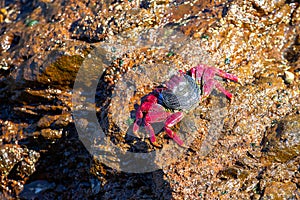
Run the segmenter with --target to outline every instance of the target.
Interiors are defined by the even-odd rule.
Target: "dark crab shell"
[[[170,80],[165,83],[167,88],[167,89],[162,91],[161,94],[162,100],[165,106],[168,108],[175,110],[179,110],[188,111],[196,107],[198,104],[200,100],[201,90],[199,86],[192,77],[185,74],[180,74],[182,75],[176,75],[172,76]]]

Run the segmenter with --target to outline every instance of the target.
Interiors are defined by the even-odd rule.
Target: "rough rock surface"
[[[300,7],[298,1],[262,0],[174,1],[115,1],[41,0],[31,1],[7,0],[0,3],[0,199],[176,199],[300,199],[300,155],[300,91]],[[228,82],[222,83],[235,97],[230,101],[216,92],[204,101],[191,113],[187,115],[187,122],[192,122],[198,128],[192,132],[194,140],[180,157],[161,169],[150,173],[134,174],[117,171],[94,159],[79,139],[72,116],[72,88],[79,68],[98,44],[105,40],[112,41],[114,36],[139,34],[147,30],[158,30],[167,27],[189,38],[194,47],[165,52],[142,46],[130,52],[121,49],[122,55],[105,67],[105,76],[101,77],[96,95],[97,115],[102,128],[110,139],[118,146],[134,152],[158,150],[146,139],[141,141],[127,135],[125,130],[131,122],[130,114],[143,96],[166,80],[161,65],[170,64],[174,70],[192,68],[191,63],[199,62],[215,66],[239,77],[239,83]],[[139,86],[132,97],[121,96],[114,98],[114,92],[125,91],[118,82],[126,73],[128,81],[133,81]],[[216,108],[214,102],[222,100],[225,111],[220,130],[211,135],[209,129],[214,123]],[[157,137],[163,148],[172,145],[171,140],[161,132]],[[118,125],[115,119],[126,121],[120,115],[129,117],[129,123]],[[210,141],[207,150],[202,149],[206,141]],[[146,73],[148,78],[142,79],[139,73]]]

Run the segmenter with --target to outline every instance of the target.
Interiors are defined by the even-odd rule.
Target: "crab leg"
[[[216,82],[215,81],[215,85],[218,90],[223,93],[230,99],[232,98],[232,94],[225,89],[220,83]]]
[[[228,91],[218,82],[213,79],[207,79],[209,80],[204,80],[203,89],[203,98],[204,98],[208,97],[211,92],[215,86],[220,92],[224,93],[230,100],[232,98],[232,94]]]
[[[133,128],[133,132],[134,134],[138,132],[139,130],[140,123],[139,120],[136,120],[134,123]]]
[[[164,128],[169,137],[173,139],[175,142],[181,146],[183,145],[183,142],[176,133],[171,130],[170,128],[182,120],[183,116],[184,116],[182,112],[177,112],[173,114],[168,117],[165,123],[165,127]]]
[[[201,82],[200,82],[204,73],[205,69],[205,65],[199,65],[190,69],[191,76],[196,80],[198,84],[201,84]]]
[[[152,126],[150,125],[152,124],[146,123],[145,122],[145,127],[148,133],[150,133],[150,140],[153,145],[158,146],[160,146],[156,143],[156,139],[154,130]]]
[[[223,78],[228,79],[233,81],[238,82],[238,77],[234,75],[228,73],[222,70],[218,69],[215,68],[216,72],[217,75]]]
[[[203,97],[201,98],[205,98],[209,96],[213,89],[215,85],[215,81],[212,79],[208,79],[210,80],[205,80],[203,84]]]
[[[203,65],[202,64],[195,67],[194,67],[190,70],[191,74],[192,77],[199,80],[200,79],[201,79],[204,74],[211,72],[213,73],[212,75],[216,74],[217,75],[223,78],[228,79],[233,81],[238,82],[238,77],[237,77],[234,75],[228,73],[224,71],[211,66]]]
[[[139,108],[136,110],[136,119],[133,126],[133,132],[136,133],[139,131],[139,127],[141,122],[142,122],[143,114],[141,110],[141,107],[137,107]]]

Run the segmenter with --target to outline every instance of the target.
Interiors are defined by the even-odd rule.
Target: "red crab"
[[[215,75],[227,79],[237,82],[238,78],[231,74],[225,72],[219,69],[201,64],[192,68],[186,73],[180,71],[179,75],[172,76],[170,80],[166,82],[164,87],[156,89],[142,99],[141,104],[136,110],[136,118],[133,127],[133,131],[134,133],[138,132],[140,126],[144,126],[146,130],[150,135],[150,140],[153,145],[158,146],[156,139],[154,130],[151,124],[158,122],[164,122],[164,129],[168,136],[181,146],[184,144],[183,142],[175,132],[171,130],[171,127],[181,121],[184,116],[183,111],[189,111],[197,106],[200,101],[208,96],[214,88],[216,88],[223,93],[230,99],[232,98],[232,94],[225,89],[220,83],[215,80]]]

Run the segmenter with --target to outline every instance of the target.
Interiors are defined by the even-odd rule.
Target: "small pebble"
[[[284,73],[284,81],[289,84],[293,83],[295,76],[292,72],[286,71]]]

